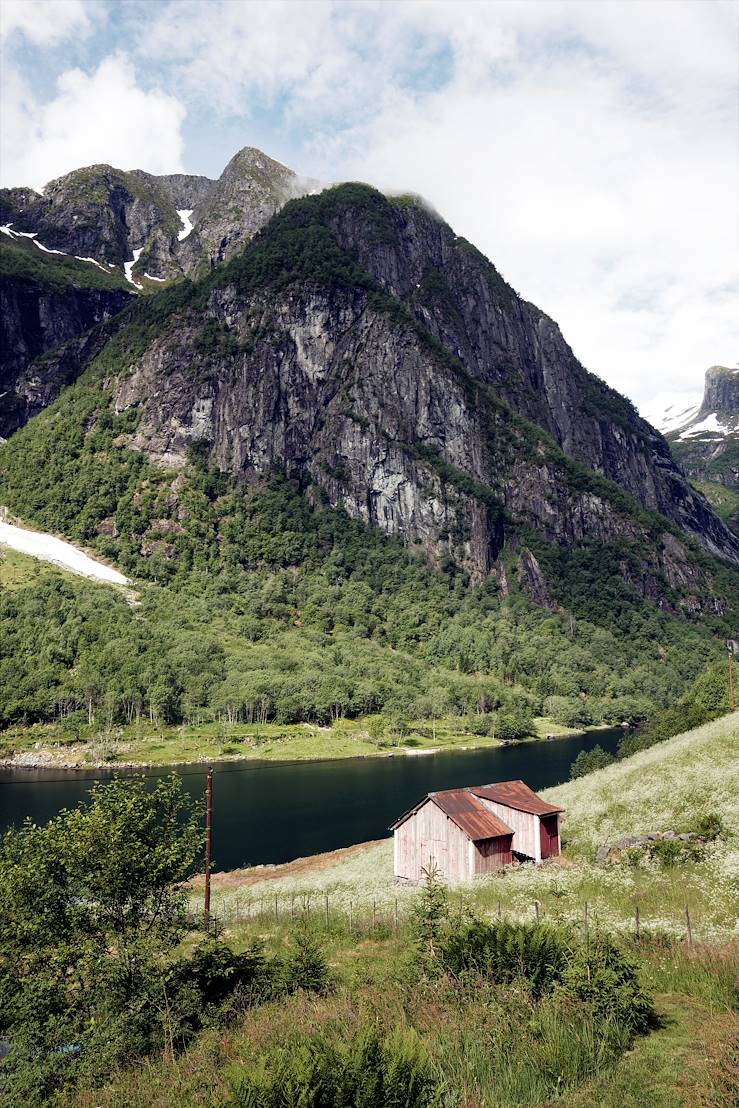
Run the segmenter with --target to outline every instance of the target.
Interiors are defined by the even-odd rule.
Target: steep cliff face
[[[192,442],[207,442],[210,461],[238,477],[254,478],[279,470],[317,484],[333,504],[441,557],[447,553],[465,562],[478,576],[488,573],[506,540],[519,541],[530,531],[559,546],[619,540],[653,543],[654,520],[642,511],[656,510],[724,557],[739,560],[739,544],[672,462],[665,441],[635,414],[630,404],[582,370],[551,320],[516,296],[487,261],[418,204],[392,203],[365,187],[346,186],[289,206],[243,254],[150,346],[127,374],[111,383],[119,412],[135,407],[141,413],[134,444],[165,466],[182,466]],[[657,574],[684,576],[689,554],[663,542],[652,555],[643,590]]]
[[[0,247],[0,398],[0,437],[7,437],[37,411],[51,401],[78,372],[76,359],[67,359],[67,371],[53,373],[48,364],[33,363],[52,348],[68,343],[119,312],[132,298],[116,278],[74,258],[59,259],[35,250],[30,242],[3,237]]]
[[[712,366],[706,372],[702,402],[672,429],[667,436],[673,455],[693,482],[697,484],[720,516],[724,519],[734,532],[739,535],[739,367]]]

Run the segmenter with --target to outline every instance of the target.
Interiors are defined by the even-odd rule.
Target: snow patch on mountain
[[[109,583],[124,585],[129,583],[127,578],[119,572],[89,556],[71,544],[48,534],[25,529],[0,520],[0,545],[7,546],[17,551],[60,566],[77,574],[93,579]]]
[[[124,271],[126,279],[129,282],[135,287],[140,290],[144,287],[134,279],[132,271],[134,266],[137,262],[143,251],[143,248],[133,249],[133,255],[132,260],[124,263]]]
[[[669,393],[664,392],[658,394],[646,410],[642,413],[647,420],[663,434],[667,434],[683,427],[698,415],[702,401],[702,393],[693,392]]]
[[[688,427],[679,434],[679,440],[685,440],[699,434],[710,432],[711,433],[721,434],[726,430],[725,426],[720,423],[716,413],[710,413],[698,423]]]
[[[177,211],[177,213],[183,225],[183,226],[178,235],[178,240],[183,241],[190,233],[193,229],[193,224],[191,219],[194,209],[182,209]]]

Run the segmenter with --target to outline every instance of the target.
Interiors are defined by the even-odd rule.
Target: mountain
[[[659,425],[667,437],[673,455],[690,478],[735,533],[739,535],[739,367],[712,366],[706,371],[703,395],[693,405],[679,413],[669,413]]]
[[[739,541],[675,464],[666,441],[627,401],[580,365],[554,322],[513,290],[485,257],[414,196],[387,197],[365,185],[347,184],[289,201],[231,257],[149,295],[131,295],[119,312],[35,360],[23,373],[36,382],[35,416],[0,448],[0,502],[16,517],[85,544],[135,579],[138,607],[89,599],[81,587],[33,582],[0,603],[0,627],[11,645],[0,670],[9,697],[0,701],[0,720],[108,717],[127,725],[143,711],[168,723],[245,719],[316,722],[380,711],[415,719],[441,711],[550,711],[563,721],[632,720],[674,700],[734,631],[739,614]],[[35,631],[40,618],[49,629],[40,666]],[[33,259],[45,252],[7,237],[10,245]]]
[[[28,188],[0,189],[0,265],[2,269],[2,326],[0,344],[0,436],[7,436],[48,403],[68,380],[63,374],[51,379],[35,370],[25,374],[33,360],[49,349],[80,335],[118,312],[132,295],[157,290],[172,280],[205,272],[234,254],[289,199],[318,186],[255,149],[247,147],[235,155],[218,180],[183,174],[156,176],[137,170],[126,172],[103,165],[77,170],[47,184],[41,195]]]
[[[624,399],[581,367],[552,320],[517,295],[483,256],[416,198],[389,199],[367,186],[345,185],[289,203],[242,252],[201,282],[181,284],[139,303],[89,368],[89,382],[105,367],[101,405],[126,422],[125,443],[159,466],[182,471],[195,448],[207,463],[238,482],[264,480],[276,471],[318,491],[327,502],[419,549],[435,565],[451,557],[480,581],[492,571],[507,544],[544,545],[551,550],[622,542],[640,551],[630,579],[639,593],[667,603],[668,589],[685,593],[680,603],[703,604],[690,593],[708,589],[708,577],[686,545],[686,532],[712,553],[739,562],[739,543],[673,463],[666,443]],[[542,571],[533,550],[524,564],[532,592],[547,603]],[[88,354],[79,352],[80,372]]]

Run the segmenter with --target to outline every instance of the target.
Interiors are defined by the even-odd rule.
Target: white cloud
[[[85,4],[80,0],[0,0],[0,39],[4,40],[10,37],[14,32],[18,32],[35,45],[48,46],[67,38],[72,34],[83,35],[89,32],[91,24]]]
[[[181,172],[183,143],[181,129],[186,114],[184,106],[175,98],[159,89],[146,90],[138,86],[133,65],[124,55],[113,55],[104,59],[95,71],[88,74],[79,69],[65,70],[57,80],[56,97],[47,103],[38,103],[33,91],[12,67],[6,69],[2,102],[0,167],[4,186],[28,185],[40,190],[48,180],[79,167],[106,162],[122,169],[143,168],[154,173]]]
[[[582,362],[641,403],[661,389],[694,389],[708,363],[735,360],[736,315],[732,291],[737,276],[736,67],[734,48],[738,6],[731,0],[621,3],[568,0],[384,4],[379,2],[209,3],[205,21],[201,4],[180,1],[161,10],[140,48],[172,70],[179,87],[245,119],[266,108],[306,135],[296,152],[297,169],[329,179],[361,178],[385,188],[411,189],[427,196],[454,227],[484,250],[520,292],[557,319]]]

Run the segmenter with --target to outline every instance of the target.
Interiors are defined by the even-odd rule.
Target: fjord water
[[[594,731],[581,736],[492,748],[420,755],[297,763],[216,763],[214,767],[214,860],[217,870],[252,864],[278,863],[386,836],[390,823],[428,791],[521,778],[536,790],[568,780],[570,765],[580,750],[591,750],[596,744],[613,753],[623,732],[619,729]],[[29,816],[38,824],[85,799],[89,789],[96,780],[109,780],[114,771],[88,770],[77,771],[4,769],[0,769],[0,830]],[[181,766],[145,770],[150,781],[174,771],[179,773],[188,792],[199,800],[204,796],[206,766]]]

